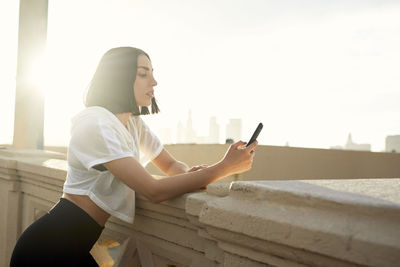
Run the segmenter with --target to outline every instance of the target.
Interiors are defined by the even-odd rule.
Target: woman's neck
[[[126,128],[127,126],[127,122],[131,114],[132,113],[119,113],[117,114],[116,115],[116,116],[121,122]]]

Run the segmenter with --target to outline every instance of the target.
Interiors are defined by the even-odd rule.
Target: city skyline
[[[300,3],[295,1],[254,1],[251,6],[245,1],[187,1],[184,6],[178,1],[119,1],[70,1],[52,1],[49,7],[47,46],[45,55],[38,55],[38,66],[34,74],[45,95],[45,145],[64,145],[68,143],[70,118],[83,108],[83,95],[98,62],[103,53],[112,47],[129,45],[143,48],[150,55],[158,85],[155,89],[155,96],[160,104],[161,114],[145,117],[152,129],[169,128],[172,141],[176,141],[175,130],[178,121],[186,122],[187,110],[192,109],[193,127],[199,136],[209,136],[209,118],[217,115],[221,137],[230,118],[242,119],[242,138],[247,139],[259,122],[263,122],[265,127],[259,138],[260,144],[321,148],[344,144],[350,132],[356,143],[371,143],[371,151],[385,151],[386,136],[400,135],[400,79],[398,73],[400,54],[398,33],[400,29],[400,3],[393,1],[309,1]],[[12,143],[18,28],[18,1],[12,1],[0,10],[0,28],[3,35],[0,68],[0,113],[0,143]]]
[[[177,122],[176,130],[172,132],[172,128],[160,128],[155,130],[155,131],[162,142],[166,144],[171,144],[176,143],[180,144],[185,143],[208,144],[216,144],[225,143],[227,139],[232,139],[236,141],[240,140],[242,136],[241,119],[230,119],[230,123],[226,125],[226,130],[221,132],[221,124],[217,120],[217,116],[213,116],[209,117],[209,121],[207,135],[200,135],[198,129],[193,128],[192,111],[189,109],[187,119],[185,124],[181,121]]]
[[[159,128],[155,130],[162,142],[166,144],[180,144],[184,143],[207,144],[222,144],[226,143],[227,139],[231,139],[234,142],[241,140],[246,142],[250,136],[242,136],[242,120],[236,118],[227,120],[229,123],[224,124],[217,122],[219,121],[217,116],[213,116],[209,117],[208,136],[198,135],[199,129],[194,128],[193,123],[192,112],[189,108],[187,119],[185,125],[182,121],[178,121],[175,132],[172,128]],[[353,140],[353,137],[350,131],[345,142],[343,139],[343,144],[335,145],[327,145],[326,149],[354,150],[361,151],[371,151],[371,144],[367,143],[359,143]],[[386,144],[384,149],[378,152],[400,152],[400,135],[396,135],[392,136],[386,136],[385,141]],[[280,144],[277,146],[290,146],[290,140],[288,140],[284,144]],[[224,132],[219,130],[225,128]]]

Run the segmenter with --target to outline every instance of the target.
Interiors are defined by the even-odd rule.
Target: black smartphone
[[[250,139],[246,146],[247,147],[253,142],[256,140],[263,127],[263,124],[261,123],[259,123],[256,129]]]

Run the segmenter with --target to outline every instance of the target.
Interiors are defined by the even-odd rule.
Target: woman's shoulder
[[[82,110],[73,117],[72,116],[71,123],[71,130],[72,130],[77,126],[85,126],[92,127],[98,125],[112,125],[117,123],[118,118],[112,113],[106,109],[102,107],[98,106],[92,106],[86,108]]]
[[[113,115],[109,110],[100,106],[89,106],[91,107],[87,107],[80,111],[75,115],[73,116],[72,120],[76,120],[87,117],[109,117]]]

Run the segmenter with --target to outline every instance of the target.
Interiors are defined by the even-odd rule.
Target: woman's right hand
[[[223,168],[227,171],[227,175],[230,175],[244,172],[250,170],[252,165],[253,159],[255,155],[254,149],[257,147],[258,143],[259,142],[255,141],[247,147],[245,147],[246,143],[247,142],[239,141],[230,146],[222,160],[219,162],[224,166]]]

